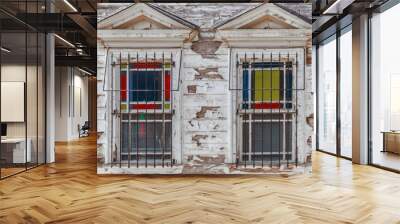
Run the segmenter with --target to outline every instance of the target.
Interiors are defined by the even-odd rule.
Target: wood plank
[[[102,176],[96,174],[96,137],[92,136],[81,140],[56,145],[56,163],[40,167],[0,181],[0,223],[166,223],[386,223],[400,223],[400,179],[400,175],[368,166],[354,165],[349,161],[320,153],[313,153],[313,173],[289,177],[267,176],[195,176],[144,176],[112,175]]]

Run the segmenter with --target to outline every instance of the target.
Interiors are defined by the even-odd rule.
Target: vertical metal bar
[[[38,166],[39,162],[39,68],[38,70],[39,62],[39,34],[37,30],[36,32],[36,76],[36,166]],[[38,6],[38,0],[36,3],[36,13],[39,13]]]
[[[383,138],[383,148],[382,152],[386,152],[386,147],[387,149],[386,142],[387,142],[386,137],[386,132],[382,132]]]
[[[264,106],[262,106],[261,116],[261,139],[262,143],[261,154],[261,167],[264,167],[264,125],[265,127],[264,118]],[[264,52],[262,52],[261,59],[261,64],[262,82],[262,104],[264,104],[264,68]]]
[[[282,93],[283,93],[283,111],[284,109],[283,116],[283,122],[282,124],[283,128],[282,135],[283,135],[282,139],[282,143],[283,147],[282,146],[283,152],[283,161],[286,160],[287,160],[287,156],[286,141],[286,122],[287,116],[286,106],[287,102],[286,101],[286,77],[287,61],[284,61],[283,68],[283,90],[279,91]]]
[[[315,68],[316,73],[315,77],[316,81],[316,90],[315,94],[316,98],[315,97],[316,105],[315,120],[315,124],[316,146],[316,150],[320,149],[319,148],[319,46],[317,43],[315,50],[316,57],[315,55],[316,62],[315,60],[316,66],[316,70]],[[297,69],[296,72],[297,74]],[[292,66],[293,68],[293,65]],[[293,77],[293,74],[292,75]],[[293,99],[292,100],[293,102]],[[297,108],[297,105],[296,106]]]
[[[249,141],[245,141],[248,140],[248,135],[250,131],[250,121],[248,116],[247,118],[247,108],[250,107],[251,107],[251,94],[248,93],[249,89],[249,85],[251,89],[251,79],[250,66],[247,62],[247,54],[245,51],[244,62],[243,64],[242,62],[242,68],[244,63],[245,64],[247,65],[247,71],[248,77],[247,75],[248,83],[247,81],[248,84],[244,90],[242,91],[246,91],[248,95],[244,109],[244,116],[245,120],[244,125],[246,122],[246,118],[247,120],[247,129],[248,127],[247,133],[244,133],[244,136],[243,136],[245,140],[242,142],[246,143],[242,145],[246,146],[244,148],[246,153],[244,153],[244,165],[245,169],[247,165],[247,160],[249,157]]]
[[[373,150],[372,146],[373,142],[372,137],[372,108],[371,110],[372,104],[372,62],[371,64],[373,51],[372,48],[372,26],[371,22],[372,16],[372,12],[370,11],[368,12],[367,27],[367,64],[368,65],[367,72],[367,126],[368,158],[368,164],[372,164],[373,162]]]
[[[71,74],[72,74],[71,70],[68,70],[68,68],[70,68],[71,67],[67,67],[68,75],[68,117],[71,117],[71,84],[72,86],[71,78]]]
[[[153,167],[156,167],[156,106],[154,106],[153,117],[153,154]],[[155,80],[156,80],[154,77],[153,82],[153,96],[154,104],[156,104],[156,100],[157,96],[159,90],[157,89],[156,91]],[[156,61],[156,53],[154,52],[153,59],[154,64]],[[162,93],[161,94],[162,96]],[[155,94],[157,95],[154,95]]]
[[[25,81],[24,92],[24,112],[25,132],[25,170],[27,170],[27,144],[28,146],[27,137],[28,128],[27,111],[27,95],[28,69],[28,25],[29,24],[25,23]],[[25,21],[27,21],[27,3],[28,5],[27,0],[25,2]]]
[[[340,50],[340,34],[341,36],[340,30],[337,30],[336,35],[336,152],[337,156],[341,157],[341,116],[340,112],[341,110],[340,105],[341,101],[340,92],[341,91],[340,86],[341,80],[340,82],[341,77]]]
[[[71,67],[71,79],[72,85],[71,89],[72,97],[71,96],[72,102],[72,115],[74,119],[75,117],[75,80],[74,67]]]
[[[278,119],[278,126],[279,130],[278,135],[279,136],[278,139],[279,139],[278,144],[279,155],[278,162],[280,168],[281,166],[281,144],[282,142],[281,129],[282,131],[281,127],[282,123],[281,118],[282,114],[281,109],[281,96],[280,83],[278,89],[279,90],[277,90],[279,94],[278,95],[278,106],[279,104],[278,111],[279,116]],[[279,67],[278,65],[279,71],[278,75],[279,77],[279,83],[281,78],[281,74],[282,69],[281,64],[281,52],[279,52],[278,55]],[[282,152],[283,154],[283,149]]]
[[[126,105],[127,105],[128,121],[128,168],[130,168],[131,156],[132,143],[131,128],[131,113],[129,105],[130,89],[129,85],[130,79],[130,61],[131,61],[130,57],[130,53],[128,53],[128,60],[127,67],[125,89],[126,89],[125,94],[125,96],[127,100]]]
[[[251,130],[251,134],[250,136],[252,140],[251,146],[252,152],[252,157],[253,169],[255,166],[255,153],[257,148],[256,147],[256,142],[254,140],[254,135]],[[251,67],[254,72],[254,81],[255,81],[254,85],[255,87],[252,91],[254,95],[255,96],[256,94],[257,93],[256,88],[256,81],[255,77],[256,75],[255,58],[255,54],[253,51],[253,65]],[[256,111],[255,106],[253,107],[252,116],[256,113]],[[252,147],[253,141],[254,143],[254,147]],[[254,65],[254,69],[253,67]]]
[[[59,94],[59,103],[60,101],[59,105],[60,117],[62,117],[62,96],[63,98],[62,94]],[[59,82],[59,87],[61,93],[62,85],[62,77],[65,75],[62,73],[61,72],[58,76]]]
[[[139,165],[139,161],[140,157],[139,150],[140,146],[139,141],[140,143],[139,134],[139,107],[136,107],[136,166],[138,169]],[[140,91],[138,90],[139,82],[139,75],[138,70],[139,56],[138,52],[136,52],[136,64],[135,68],[136,72],[135,77],[136,75],[136,89],[133,90],[136,97],[136,99],[134,102],[134,103],[138,103],[139,101],[139,97]],[[128,101],[128,108],[130,108],[130,98]]]
[[[114,158],[113,159],[114,153],[113,154],[114,144],[114,83],[115,69],[114,56],[112,52],[111,54],[111,62],[113,65],[111,72],[111,78],[110,76],[111,82],[111,133],[110,137],[111,147],[111,155],[110,157],[111,159],[110,164],[111,162],[111,167],[113,166]],[[69,92],[69,96],[70,98],[70,94]]]
[[[236,124],[236,128],[235,132],[236,136],[236,166],[240,165],[239,164],[240,158],[242,155],[241,150],[243,153],[243,151],[240,146],[239,141],[239,134],[238,129],[239,131],[239,126],[242,126],[243,120],[241,117],[240,111],[241,109],[241,105],[243,105],[243,102],[240,102],[239,99],[240,92],[239,91],[239,84],[238,86],[239,80],[239,65],[240,61],[239,60],[238,53],[236,53],[236,77],[235,75],[236,81],[236,89],[235,93],[236,97],[236,118],[237,116]],[[242,68],[242,82],[243,80],[243,66]]]
[[[165,151],[166,136],[165,125],[165,97],[166,93],[165,84],[165,59],[164,52],[162,52],[162,87],[161,85],[162,93],[161,95],[162,99],[162,139],[162,167],[164,167]]]
[[[122,121],[123,117],[121,103],[121,89],[120,87],[118,91],[119,103],[119,132],[120,130],[119,137],[119,166],[121,169],[122,165],[122,132],[123,134],[122,125]],[[121,84],[121,76],[122,68],[121,70],[122,64],[122,52],[120,52],[120,56],[119,60],[120,64],[119,79],[119,87]]]
[[[148,96],[147,85],[148,78],[147,71],[147,61],[148,63],[147,54],[147,50],[145,53],[145,77],[144,75],[145,81],[145,88],[144,92],[145,98],[145,133],[145,166],[147,169],[147,158],[148,154],[147,137],[148,130],[147,123],[148,116],[147,105]]]
[[[47,163],[47,120],[47,32],[45,32],[44,35],[44,78],[44,122],[44,149],[45,147],[44,154],[44,163]],[[47,1],[45,4],[45,13],[47,13]],[[43,105],[42,108],[43,110]],[[0,61],[1,63],[1,59]]]
[[[170,108],[171,118],[170,133],[171,137],[170,135],[170,160],[171,164],[170,165],[172,168],[174,159],[173,158],[173,122],[172,116],[174,115],[173,102],[174,95],[172,90],[174,89],[173,86],[173,69],[174,65],[173,60],[173,55],[171,51],[170,58],[170,91]],[[180,59],[182,58],[182,54],[181,52]],[[178,87],[179,85],[179,79],[178,81]]]
[[[298,53],[296,52],[296,85],[296,92],[295,90],[296,96],[296,118],[295,116],[296,123],[295,128],[296,126],[296,138],[295,143],[296,147],[295,154],[296,154],[295,161],[296,167],[298,164],[298,121],[298,107],[297,109],[298,101],[298,89],[297,91],[298,85]],[[304,77],[304,74],[303,75]]]
[[[288,72],[286,71],[284,84],[285,93],[284,91],[285,97],[285,104],[286,112],[289,116],[289,106],[288,108],[289,103],[287,101],[286,103],[288,96],[287,98],[287,93],[289,93],[289,92],[292,87],[293,86],[287,86],[286,81],[287,78],[290,78],[288,77],[286,77],[288,75],[292,76],[293,70],[290,69],[292,69],[292,65],[290,61],[290,56],[289,51],[287,57],[287,62],[286,69],[290,70],[292,72]],[[290,146],[289,151],[291,154],[292,157],[292,145],[293,144],[289,143],[291,147]],[[286,157],[287,167],[289,167],[289,161],[288,156]],[[287,140],[285,137],[285,142],[287,142]],[[292,102],[290,100],[290,102],[292,106]],[[292,119],[292,118],[290,115],[289,117]],[[285,121],[286,123],[286,119],[285,117]],[[288,151],[287,149],[286,152]],[[285,131],[286,133],[286,130]]]
[[[269,63],[270,71],[270,108],[270,166],[272,169],[273,163],[273,126],[272,128],[273,122],[273,106],[272,108],[273,102],[273,89],[272,91],[273,75],[272,68],[273,62],[272,64],[273,59],[272,52],[270,54],[270,65]]]

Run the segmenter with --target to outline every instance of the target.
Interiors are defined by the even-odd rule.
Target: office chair
[[[89,126],[89,121],[85,121],[85,122],[83,126],[79,128],[79,138],[82,137],[87,137],[89,134],[90,124]]]

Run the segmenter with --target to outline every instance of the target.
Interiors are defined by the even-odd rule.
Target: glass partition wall
[[[330,37],[319,43],[316,54],[317,66],[317,129],[317,150],[350,159],[352,156],[352,99],[352,39],[351,24]]]
[[[352,38],[351,25],[341,31],[340,42],[339,56],[340,68],[340,79],[339,83],[340,104],[339,109],[340,113],[339,117],[340,127],[340,155],[347,158],[352,158]]]
[[[336,34],[323,42],[319,45],[318,50],[318,94],[317,92],[318,102],[318,147],[319,150],[335,154],[337,146],[336,145],[336,125],[336,80],[337,77],[336,72]]]
[[[1,95],[0,100],[0,112],[1,133],[0,156],[0,178],[2,179],[15,174],[45,163],[45,71],[45,60],[46,56],[45,47],[46,41],[45,34],[22,22],[16,18],[24,14],[13,14],[8,12],[2,8],[2,3],[0,3],[0,70],[0,90]],[[40,5],[24,5],[24,2],[19,2],[18,6],[26,12],[38,12]],[[38,4],[42,1],[34,1]]]
[[[400,17],[400,3],[381,13],[374,14],[371,19],[371,56],[370,99],[370,138],[371,142],[370,157],[370,162],[374,165],[393,170],[400,171],[400,102],[399,98],[400,94],[400,70],[398,56],[400,49],[400,34],[397,28]]]

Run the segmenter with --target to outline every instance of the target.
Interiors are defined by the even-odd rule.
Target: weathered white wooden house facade
[[[137,3],[115,12],[98,22],[98,173],[171,174],[185,174],[194,173],[211,174],[264,173],[295,173],[307,170],[311,164],[311,153],[313,106],[311,75],[311,23],[300,15],[280,5],[270,4],[260,4],[241,11],[210,26],[204,25],[213,20],[210,16],[198,19],[207,22],[200,24],[190,22],[178,13],[156,4]],[[180,10],[185,10],[183,4]]]

